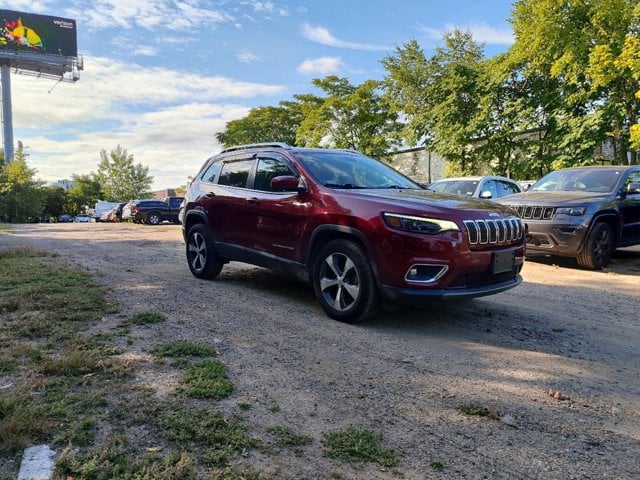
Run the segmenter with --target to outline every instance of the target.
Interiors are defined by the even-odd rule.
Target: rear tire
[[[161,223],[161,217],[159,213],[157,212],[151,212],[147,215],[146,219],[146,223],[150,225],[157,225]]]
[[[587,269],[599,270],[605,268],[610,262],[614,248],[614,243],[613,232],[610,226],[605,223],[597,223],[591,231],[587,239],[583,248],[579,253],[577,257],[577,261],[580,267]]]
[[[321,306],[328,316],[336,320],[349,323],[355,323],[363,321],[374,315],[378,308],[379,299],[372,267],[364,250],[357,242],[337,238],[320,249],[314,261],[312,275],[312,281],[316,297]]]
[[[213,239],[206,225],[202,224],[196,224],[188,232],[186,243],[186,254],[189,268],[191,272],[195,277],[203,279],[213,279],[222,271],[223,263],[215,252],[213,245]]]

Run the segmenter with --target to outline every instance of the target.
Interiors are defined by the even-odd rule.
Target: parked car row
[[[184,197],[173,196],[175,197],[167,197],[163,200],[153,199],[140,199],[132,200],[122,206],[121,221],[129,221],[142,224],[157,225],[163,222],[180,223],[179,218],[180,206]]]

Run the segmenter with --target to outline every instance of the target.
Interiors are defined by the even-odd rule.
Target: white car
[[[523,190],[519,183],[509,178],[498,176],[472,176],[468,177],[462,177],[441,179],[428,186],[429,190],[470,196],[478,198],[495,200],[504,196],[523,192]]]
[[[91,217],[89,215],[85,214],[77,214],[74,220],[75,223],[88,223],[91,221]]]

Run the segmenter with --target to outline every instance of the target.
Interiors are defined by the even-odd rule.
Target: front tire
[[[329,317],[342,322],[355,323],[366,320],[376,313],[379,299],[372,267],[364,250],[358,243],[349,240],[339,239],[330,242],[319,250],[314,262],[312,276],[312,281],[316,297],[323,309]]]
[[[614,243],[613,232],[610,226],[605,223],[598,223],[592,229],[583,248],[579,253],[577,257],[577,261],[580,267],[588,269],[599,270],[605,268],[610,262],[614,248]]]
[[[216,254],[213,245],[213,239],[209,230],[204,224],[196,224],[188,232],[186,244],[186,252],[188,264],[191,272],[195,277],[203,279],[213,279],[222,271],[223,263]]]

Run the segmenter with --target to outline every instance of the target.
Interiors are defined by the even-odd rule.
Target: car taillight
[[[139,211],[139,207],[135,206],[132,209],[133,213],[138,213]]]

